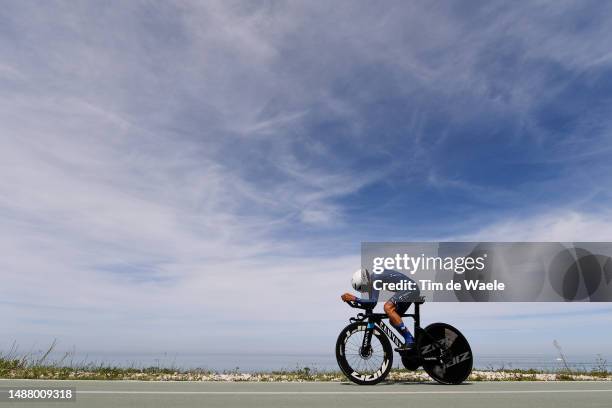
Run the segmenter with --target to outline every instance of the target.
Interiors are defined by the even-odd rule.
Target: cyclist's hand
[[[344,293],[341,297],[341,299],[345,302],[354,301],[358,298],[352,294],[348,293]]]

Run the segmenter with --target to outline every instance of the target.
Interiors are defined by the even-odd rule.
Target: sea
[[[329,353],[319,354],[283,354],[261,353],[253,354],[237,353],[136,353],[78,352],[67,356],[56,353],[52,353],[44,359],[47,363],[77,366],[87,365],[144,368],[148,367],[171,368],[179,370],[199,369],[220,372],[262,372],[285,371],[307,368],[315,372],[336,371],[338,367],[334,355]],[[594,369],[612,371],[612,355],[566,355],[563,359],[560,355],[548,354],[475,354],[474,367],[478,369],[532,369],[553,372],[569,368],[573,370],[584,370],[589,371]],[[398,368],[401,364],[400,359],[395,355],[393,366]],[[42,357],[33,353],[28,359],[35,360]]]

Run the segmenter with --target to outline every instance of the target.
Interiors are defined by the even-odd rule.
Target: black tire
[[[374,385],[385,379],[392,367],[393,359],[393,351],[390,342],[383,332],[376,325],[373,330],[373,334],[371,342],[371,355],[365,359],[360,353],[362,339],[368,324],[364,322],[356,322],[350,324],[343,329],[339,335],[336,344],[336,358],[341,370],[350,381],[360,385]]]
[[[473,355],[467,339],[453,326],[443,323],[433,323],[425,328],[423,333],[419,337],[417,346],[420,353],[421,360],[424,370],[436,381],[443,384],[459,384],[465,381],[469,376],[472,370],[473,364]],[[439,347],[434,346],[433,342],[439,346]]]

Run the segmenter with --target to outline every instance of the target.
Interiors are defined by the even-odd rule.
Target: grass
[[[277,381],[292,382],[315,381],[344,381],[345,377],[339,372],[316,371],[308,367],[299,367],[293,370],[276,371],[268,373],[242,373],[237,370],[219,373],[206,370],[181,370],[155,367],[137,368],[126,368],[101,365],[69,366],[33,363],[23,359],[7,359],[0,356],[0,378],[22,379],[83,380],[105,380],[184,381],[251,381],[264,382]],[[571,381],[581,379],[612,379],[612,374],[608,372],[583,370],[577,371],[544,372],[536,370],[474,370],[469,381],[516,381],[553,380]],[[422,369],[415,372],[403,369],[395,369],[390,373],[389,380],[394,381],[430,381],[427,375]]]
[[[320,371],[307,367],[298,366],[294,369],[277,371],[266,373],[241,373],[238,367],[232,371],[216,372],[201,369],[181,370],[176,368],[150,367],[139,368],[135,367],[118,367],[102,364],[79,362],[73,360],[74,353],[67,353],[59,360],[52,362],[47,360],[56,345],[54,341],[49,349],[37,358],[31,353],[20,355],[17,351],[17,347],[13,344],[8,353],[0,353],[0,378],[10,379],[91,380],[196,381],[254,381],[261,382],[278,381],[291,382],[314,381],[346,381],[344,375],[339,372]],[[599,379],[612,380],[612,373],[607,370],[607,363],[599,354],[591,370],[572,370],[568,368],[559,371],[549,372],[531,369],[498,369],[474,370],[469,381],[528,381],[541,380],[558,381],[595,380]],[[431,381],[423,370],[413,371],[402,369],[394,369],[388,377],[389,381]]]
[[[36,357],[32,352],[20,355],[14,342],[8,353],[0,353],[0,378],[29,379],[48,379],[67,380],[71,379],[102,380],[147,379],[161,379],[165,376],[175,375],[180,372],[174,368],[152,367],[137,368],[133,367],[119,367],[103,364],[87,363],[83,361],[77,363],[72,359],[74,352],[65,353],[62,358],[54,362],[46,361],[56,346],[56,340],[40,357]],[[189,374],[196,375],[209,374],[207,370],[192,370]]]

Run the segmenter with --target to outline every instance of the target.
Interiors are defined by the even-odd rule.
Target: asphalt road
[[[555,408],[572,407],[612,407],[612,382],[479,382],[453,386],[444,386],[431,383],[420,384],[412,383],[380,384],[376,386],[358,386],[348,383],[276,383],[154,382],[57,381],[0,380],[0,388],[13,387],[75,387],[77,393],[76,402],[0,402],[0,407],[97,407],[218,407],[226,408],[243,407],[318,407],[341,406],[355,408],[359,407],[392,406],[460,408],[465,407],[521,407]]]

